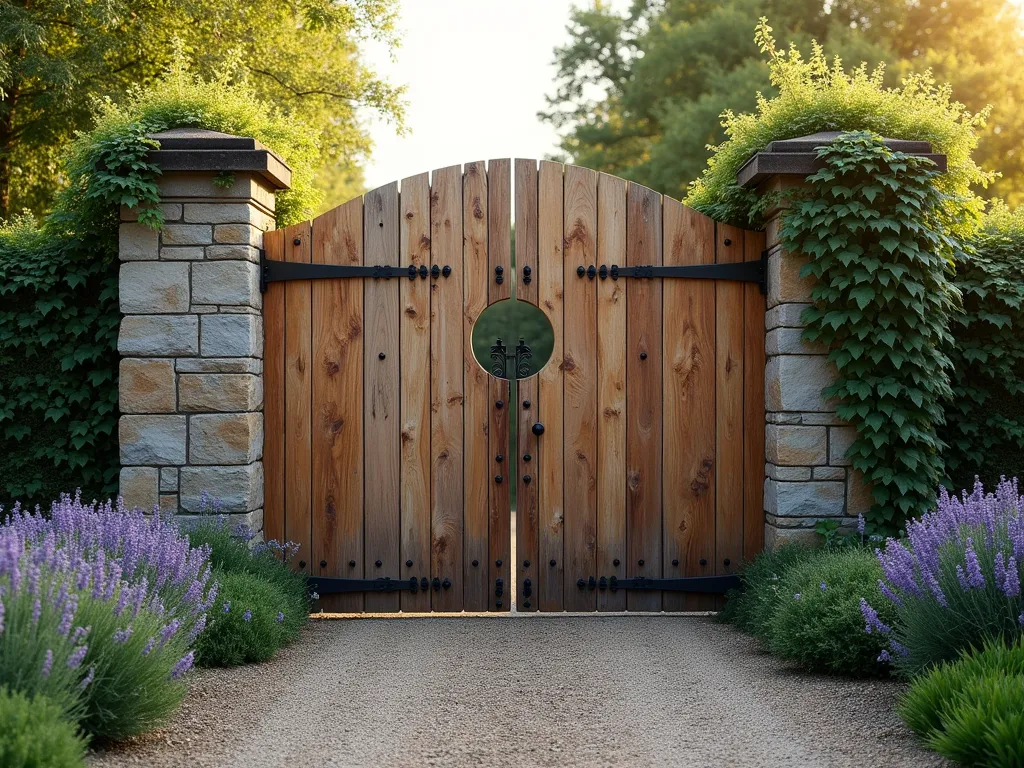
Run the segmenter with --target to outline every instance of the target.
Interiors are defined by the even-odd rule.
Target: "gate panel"
[[[743,550],[744,560],[751,561],[764,547],[763,487],[765,472],[765,367],[766,363],[765,334],[765,299],[757,285],[744,284],[744,437],[744,527]],[[764,232],[746,232],[744,236],[745,260],[758,259],[766,247],[766,236]]]
[[[627,502],[626,513],[628,550],[627,577],[662,577],[662,467],[662,289],[661,280],[629,280],[627,286],[626,405],[627,421]],[[627,193],[627,266],[660,265],[662,261],[662,243],[661,194],[630,182]],[[661,610],[660,592],[629,592],[626,599],[629,610]]]
[[[461,167],[453,166],[433,171],[431,190],[431,257],[433,264],[452,267],[449,277],[433,281],[431,288],[431,383],[432,543],[431,576],[443,580],[450,580],[449,588],[433,592],[432,609],[443,611],[460,611],[463,606],[463,378],[463,312],[462,189]]]
[[[263,454],[265,483],[264,496],[264,537],[268,540],[284,541],[285,391],[284,360],[285,291],[282,284],[263,295],[263,316],[265,332],[264,351],[264,445]],[[274,230],[264,234],[264,248],[268,258],[283,262],[284,250],[284,230]]]
[[[577,582],[581,577],[585,580],[596,572],[597,445],[597,306],[595,281],[577,276],[577,265],[593,264],[596,256],[597,210],[597,173],[575,166],[566,166],[564,178],[564,237],[565,241],[564,282],[564,471],[565,561],[564,606],[567,611],[588,611],[596,609],[595,590],[577,588]]]
[[[430,558],[431,463],[430,450],[430,285],[426,280],[399,279],[401,296],[400,332],[401,446],[401,531],[400,556],[403,578],[429,576]],[[425,173],[402,180],[400,196],[399,236],[402,267],[430,268],[429,176]],[[421,612],[430,610],[430,593],[402,591],[401,596],[402,611]]]
[[[536,274],[539,305],[551,324],[553,332],[552,358],[537,376],[537,419],[545,424],[545,440],[539,441],[536,450],[536,473],[539,477],[538,522],[539,531],[537,572],[539,609],[543,611],[560,611],[563,607],[564,558],[563,553],[563,351],[563,165],[541,160],[538,177],[538,260]]]
[[[400,522],[399,518],[400,488],[399,348],[400,286],[398,280],[362,280],[364,291],[364,371],[365,545],[366,572],[370,577],[399,579],[402,575],[399,559]],[[399,257],[398,196],[397,182],[366,193],[363,201],[364,223],[364,265],[397,265]],[[365,610],[372,612],[396,612],[399,608],[399,593],[367,593],[365,600]]]
[[[663,286],[664,308],[664,459],[663,482],[664,532],[664,572],[667,577],[713,575],[715,554],[715,348],[715,282],[704,280],[666,280]],[[713,264],[715,260],[715,223],[709,218],[666,196],[663,200],[663,257],[666,265]],[[713,610],[715,596],[667,592],[662,595],[664,610]],[[756,285],[752,287],[764,304]]]
[[[743,476],[743,440],[744,394],[743,285],[737,282],[716,281],[716,440],[716,550],[715,571],[717,575],[732,573],[740,564],[743,554],[743,511],[744,507]],[[743,230],[720,223],[717,228],[716,254],[718,263],[738,262],[744,260]]]
[[[312,381],[313,571],[320,576],[362,578],[364,574],[363,473],[363,287],[360,281],[312,281],[312,345],[313,377]],[[313,263],[358,265],[363,263],[363,205],[358,198],[313,220]],[[362,611],[365,602],[360,594],[322,596],[322,607],[327,611]]]
[[[489,545],[488,534],[489,442],[488,375],[476,360],[473,353],[472,338],[474,326],[487,304],[488,281],[487,234],[487,179],[484,162],[466,163],[463,178],[463,200],[465,303],[463,338],[463,356],[465,399],[465,431],[464,486],[465,528],[464,550],[465,610],[470,611],[486,611],[488,606],[488,573]]]
[[[626,436],[626,341],[627,337],[626,284],[622,281],[603,280],[598,282],[597,330],[598,334],[598,418],[597,575],[622,578],[626,576]],[[598,183],[598,224],[597,259],[600,264],[626,264],[626,219],[627,181],[601,173]],[[598,592],[597,610],[618,611],[626,609],[626,592]]]

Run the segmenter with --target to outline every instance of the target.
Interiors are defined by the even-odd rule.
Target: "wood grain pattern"
[[[493,303],[511,297],[512,274],[511,269],[511,165],[509,159],[493,159],[488,162],[487,176],[488,248],[489,302]],[[500,266],[503,270],[503,281],[499,284],[495,282],[495,268]]]
[[[662,281],[633,279],[627,281],[626,402],[627,423],[626,428],[626,523],[628,544],[627,577],[662,577],[662,351]],[[662,263],[662,195],[632,182],[627,189],[626,262],[630,266]],[[661,610],[661,594],[657,592],[627,592],[628,610]]]
[[[744,297],[744,414],[743,443],[744,447],[743,520],[744,529],[743,544],[743,559],[750,561],[764,548],[764,526],[763,499],[765,455],[765,320],[766,300],[755,283],[745,283],[743,287]],[[765,233],[744,232],[744,261],[757,260],[766,246]]]
[[[567,611],[594,610],[596,606],[596,591],[578,589],[577,581],[596,577],[597,437],[597,296],[595,280],[577,277],[577,267],[595,264],[596,256],[597,206],[597,174],[592,170],[566,165],[564,179],[564,268],[563,272],[564,300],[563,366],[564,376],[564,454],[564,606]]]
[[[363,455],[363,288],[361,281],[341,280],[312,280],[313,364],[312,379],[313,553],[314,571],[323,576],[360,578],[364,576]],[[313,263],[361,265],[363,245],[363,200],[357,198],[314,219],[312,227],[312,257]],[[365,605],[361,594],[323,595],[320,606],[329,611],[361,611]]]
[[[626,392],[626,280],[602,280],[597,283],[598,382],[597,569],[599,576],[624,578],[626,574],[626,425],[627,415]],[[598,182],[598,215],[597,264],[626,265],[626,180],[601,173]],[[598,593],[597,608],[603,611],[626,610],[627,592],[602,591]]]
[[[536,273],[539,305],[552,326],[553,346],[551,359],[537,376],[538,419],[546,425],[545,440],[538,443],[536,473],[539,478],[538,604],[541,611],[561,611],[563,607],[563,412],[563,213],[563,165],[541,160],[538,174],[539,198],[538,223],[538,261]]]
[[[312,467],[311,444],[312,373],[311,328],[311,281],[300,280],[286,283],[285,350],[285,433],[287,442],[285,454],[285,539],[300,544],[295,560],[301,571],[314,574],[311,541]],[[285,261],[309,262],[311,258],[310,222],[304,222],[285,229]]]
[[[431,507],[430,410],[429,372],[430,368],[430,282],[425,280],[399,279],[401,312],[400,327],[401,494],[400,511],[401,520],[400,557],[403,578],[430,576],[430,511]],[[402,180],[401,184],[399,227],[400,267],[430,265],[429,176],[425,173]],[[402,591],[400,600],[402,611],[430,611],[430,593]]]
[[[365,556],[367,577],[401,579],[402,573],[399,558],[400,523],[400,479],[399,348],[400,280],[362,280],[364,291],[364,390]],[[368,265],[395,265],[399,257],[398,187],[395,182],[366,193],[363,201],[364,223],[364,263]],[[400,601],[398,593],[366,593],[365,610],[373,612],[393,612],[399,609]]]
[[[666,577],[711,575],[714,571],[715,547],[715,321],[715,284],[711,280],[665,280],[663,289],[664,405],[663,511],[664,545],[664,572]],[[663,200],[663,256],[665,265],[710,264],[715,260],[715,225],[711,219],[666,196]],[[664,610],[712,610],[716,604],[714,596],[667,592],[662,595]]]
[[[510,395],[509,382],[489,376],[489,393],[488,402],[490,447],[489,504],[489,556],[488,609],[494,611],[510,611],[513,596],[511,590],[511,509],[510,490],[513,480],[509,473],[515,470],[508,451],[510,443],[508,411]],[[501,595],[495,593],[499,579],[501,586]]]
[[[490,461],[488,399],[488,374],[474,358],[472,340],[475,324],[488,303],[487,209],[487,185],[485,165],[482,161],[466,164],[463,176],[463,242],[465,293],[463,348],[465,403],[464,502],[464,561],[463,566],[465,607],[467,611],[487,611],[489,574],[488,499]]]
[[[263,456],[265,476],[264,503],[264,536],[269,539],[284,541],[285,485],[285,351],[284,347],[285,307],[285,284],[271,284],[263,297],[263,313],[265,333],[264,354],[264,446]],[[284,253],[284,230],[276,230],[264,233],[263,243],[267,258],[282,261]]]
[[[743,459],[743,398],[744,394],[743,283],[730,281],[716,281],[716,549],[715,574],[733,573],[741,563],[743,552]],[[720,224],[716,226],[716,260],[720,263],[743,261],[744,256],[744,231],[737,228]]]
[[[463,609],[463,361],[463,271],[462,174],[459,165],[433,171],[430,205],[431,229],[431,261],[442,267],[451,266],[451,276],[431,279],[431,390],[432,540],[431,576],[450,581],[451,587],[432,594],[432,609],[443,611],[458,611]]]
[[[515,159],[515,216],[516,296],[518,300],[537,305],[539,284],[538,279],[538,170],[536,161],[527,159]],[[529,280],[526,276],[525,268],[530,269]]]

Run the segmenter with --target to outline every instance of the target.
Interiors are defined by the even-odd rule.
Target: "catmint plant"
[[[1024,502],[1016,482],[1003,479],[993,493],[986,493],[978,481],[971,492],[952,497],[942,488],[935,510],[907,523],[906,539],[890,539],[876,553],[885,575],[879,586],[884,597],[896,607],[896,621],[890,626],[881,623],[866,600],[861,605],[866,631],[889,635],[889,650],[885,655],[904,674],[915,674],[939,661],[955,659],[961,651],[993,639],[1011,639],[1023,632],[1024,601],[1021,594],[1021,564],[1024,559]]]

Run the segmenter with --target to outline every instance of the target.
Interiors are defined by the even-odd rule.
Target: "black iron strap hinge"
[[[581,578],[576,582],[579,589],[594,589],[616,591],[620,590],[665,591],[723,594],[732,589],[738,589],[741,584],[739,577],[735,575],[717,576],[686,577],[674,578],[652,578],[642,577],[619,579],[614,576],[601,578],[595,581],[593,576],[587,581]]]
[[[321,595],[330,594],[374,592],[390,592],[409,591],[413,593],[420,591],[427,592],[432,586],[435,591],[446,590],[452,586],[449,578],[442,580],[436,577],[430,582],[425,576],[420,579],[411,576],[408,580],[384,578],[370,579],[359,579],[310,576],[307,580],[310,591]]]
[[[301,262],[290,262],[267,259],[264,250],[260,248],[260,290],[266,292],[269,283],[300,280],[342,278],[362,278],[385,279],[406,277],[410,280],[425,279],[429,276],[434,278],[451,276],[452,267],[448,265],[442,267],[435,265],[428,269],[425,265],[402,267],[386,265],[342,265]]]
[[[692,265],[643,265],[623,267],[618,265],[582,266],[577,267],[578,278],[596,278],[617,280],[621,278],[673,278],[723,280],[753,282],[758,284],[762,294],[767,294],[767,271],[768,251],[763,251],[760,259],[744,262]]]

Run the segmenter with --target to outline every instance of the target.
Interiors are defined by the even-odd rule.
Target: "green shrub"
[[[953,314],[950,329],[954,341],[950,349],[953,396],[946,406],[946,424],[939,434],[948,447],[944,454],[949,488],[971,488],[976,473],[986,485],[994,486],[1001,477],[1024,477],[1024,396],[1024,207],[1013,211],[997,201],[987,214],[978,233],[968,239],[956,265],[955,285],[963,295],[963,313]]]
[[[217,571],[214,575],[219,584],[218,597],[205,630],[199,637],[196,646],[196,660],[200,665],[208,667],[231,666],[268,660],[280,648],[292,640],[296,634],[287,613],[295,607],[280,588],[260,577],[251,573]]]
[[[765,18],[761,19],[754,37],[761,51],[767,55],[771,81],[779,95],[770,99],[760,97],[754,114],[722,114],[727,140],[714,148],[702,177],[693,183],[685,202],[719,221],[732,221],[748,228],[759,228],[760,216],[769,200],[758,202],[755,193],[736,187],[736,173],[749,158],[773,141],[827,131],[873,131],[887,137],[929,141],[934,151],[947,155],[948,171],[935,182],[940,189],[951,196],[954,205],[980,214],[982,202],[970,187],[987,184],[995,175],[979,168],[971,156],[978,143],[978,128],[983,125],[988,112],[972,116],[961,103],[953,101],[949,85],[938,86],[929,74],[905,77],[901,88],[885,88],[882,67],[869,73],[863,64],[847,74],[838,58],[830,64],[820,46],[814,43],[810,60],[804,60],[798,49],[779,50]]]
[[[309,589],[305,575],[290,568],[287,563],[290,555],[294,550],[271,542],[250,547],[250,534],[243,530],[230,531],[225,522],[215,518],[200,523],[189,531],[189,537],[193,547],[207,544],[211,549],[211,565],[222,572],[251,574],[275,585],[288,602],[289,609],[285,611],[285,627],[290,635],[294,635],[307,620],[311,605]]]
[[[1019,640],[1009,647],[998,641],[986,643],[982,650],[965,652],[957,661],[944,663],[915,679],[898,707],[898,712],[910,728],[921,737],[929,747],[964,765],[1014,768],[1024,765],[1024,648]]]
[[[887,668],[878,663],[878,657],[888,646],[888,639],[877,633],[865,633],[865,621],[861,611],[861,599],[881,603],[878,585],[882,570],[874,554],[866,549],[851,548],[837,551],[823,551],[816,557],[790,567],[778,586],[779,595],[768,623],[768,648],[774,654],[797,663],[811,671],[857,676],[884,673]],[[894,615],[896,609],[886,604],[885,610]]]
[[[753,635],[763,641],[767,641],[769,620],[779,599],[779,586],[790,568],[813,559],[819,555],[818,551],[808,547],[790,544],[782,546],[774,550],[761,552],[749,563],[744,566],[740,574],[743,589],[729,593],[720,618],[734,625],[740,630]]]
[[[86,742],[59,704],[43,696],[29,697],[20,692],[11,692],[5,687],[0,687],[0,766],[7,768],[77,768],[85,765]]]

